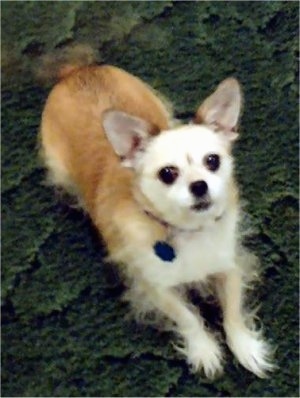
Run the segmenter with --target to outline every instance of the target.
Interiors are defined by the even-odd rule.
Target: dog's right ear
[[[109,110],[104,112],[102,121],[105,133],[115,152],[121,158],[123,166],[128,167],[134,167],[136,157],[139,153],[143,152],[149,140],[150,134],[153,128],[150,123],[140,118],[128,114],[124,112],[113,110]]]

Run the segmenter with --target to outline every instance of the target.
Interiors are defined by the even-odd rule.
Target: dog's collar
[[[146,215],[150,218],[151,218],[159,223],[163,226],[167,228],[171,227],[175,228],[172,226],[167,222],[155,215],[149,211],[144,209],[145,210],[143,210]]]
[[[148,210],[144,209],[143,208],[144,213],[150,218],[159,223],[164,227],[167,229],[180,232],[187,232],[191,233],[198,232],[202,230],[202,227],[197,228],[193,229],[184,228],[180,228],[176,226],[171,224],[164,220],[160,218]],[[217,222],[221,220],[224,214],[223,212],[221,215],[215,218],[215,222]]]

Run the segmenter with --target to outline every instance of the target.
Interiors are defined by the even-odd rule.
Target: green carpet
[[[298,47],[298,2],[2,2],[2,312],[2,396],[298,396],[298,75],[297,55]],[[253,231],[247,243],[261,257],[263,281],[254,294],[263,304],[259,313],[263,321],[266,336],[277,346],[276,358],[279,368],[270,379],[260,380],[239,366],[226,348],[225,375],[210,383],[200,376],[191,374],[183,359],[172,349],[171,335],[137,325],[126,317],[130,309],[120,300],[122,287],[115,276],[103,263],[104,246],[87,217],[77,210],[70,208],[48,187],[43,184],[45,173],[37,157],[37,136],[42,108],[49,90],[38,86],[30,72],[42,54],[74,42],[89,43],[99,50],[99,60],[122,67],[147,81],[174,102],[178,118],[188,119],[201,101],[225,77],[235,75],[244,87],[245,102],[240,139],[235,148],[237,176],[250,216],[248,221]]]

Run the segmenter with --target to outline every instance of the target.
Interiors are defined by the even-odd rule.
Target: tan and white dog
[[[223,310],[224,327],[229,347],[243,366],[261,378],[272,369],[269,347],[258,331],[246,325],[247,315],[243,305],[244,269],[238,236],[239,204],[238,191],[233,175],[232,143],[237,136],[236,130],[239,118],[242,98],[239,83],[233,78],[225,79],[212,95],[205,100],[197,111],[193,124],[172,127],[172,116],[158,96],[139,79],[113,66],[84,66],[68,65],[61,68],[60,79],[48,97],[42,117],[41,128],[42,151],[52,182],[77,195],[106,242],[111,260],[119,264],[128,286],[132,306],[140,312],[155,311],[169,319],[180,338],[180,350],[195,370],[202,370],[209,378],[222,371],[222,351],[215,337],[206,327],[198,309],[186,301],[183,289],[191,284],[203,283],[212,278]]]

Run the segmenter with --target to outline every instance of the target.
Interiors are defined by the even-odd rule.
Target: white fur
[[[274,368],[269,362],[271,351],[269,346],[261,337],[259,332],[249,330],[242,324],[236,324],[226,328],[227,339],[228,345],[239,361],[244,367],[255,374],[259,377],[263,378],[267,376],[267,372],[272,370]]]
[[[222,367],[223,355],[220,346],[212,335],[206,331],[203,326],[199,326],[196,330],[187,330],[186,333],[182,332],[185,338],[185,343],[182,347],[178,346],[175,346],[176,349],[187,357],[187,361],[191,366],[193,371],[203,370],[208,378],[213,378],[216,374],[220,374],[223,370]]]
[[[137,266],[145,279],[155,285],[163,288],[174,287],[184,283],[191,283],[197,281],[204,281],[210,275],[220,272],[225,272],[234,267],[234,225],[230,225],[228,218],[235,218],[235,215],[224,215],[224,219],[217,221],[213,221],[207,226],[198,232],[178,232],[171,243],[176,249],[176,258],[171,264],[153,261],[153,254],[151,250],[143,259],[142,264],[137,256]]]

